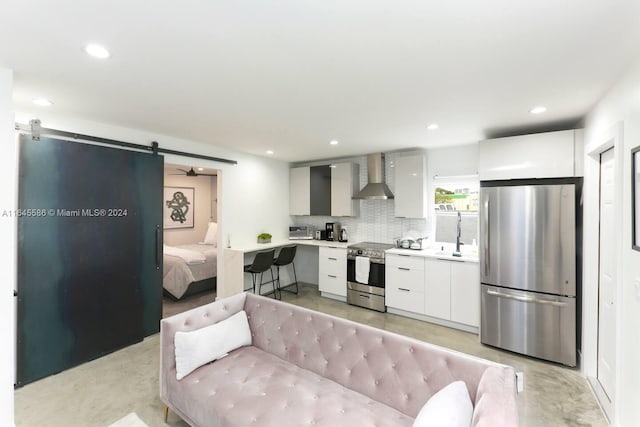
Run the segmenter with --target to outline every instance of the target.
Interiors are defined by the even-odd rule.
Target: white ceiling
[[[542,130],[570,126],[582,118],[640,52],[640,1],[636,0],[437,0],[273,0],[251,1],[224,0],[160,1],[35,1],[5,1],[0,16],[0,65],[15,71],[14,102],[19,110],[33,110],[32,100],[40,95],[53,100],[52,112],[157,132],[261,155],[271,148],[278,159],[298,161],[417,147],[432,147],[470,143],[490,136],[526,129]],[[87,56],[82,47],[92,41],[103,43],[112,53],[111,59],[101,61]],[[536,117],[528,111],[540,103],[549,109]],[[433,121],[441,126],[436,132],[425,129]],[[328,145],[331,138],[341,141],[337,147]]]

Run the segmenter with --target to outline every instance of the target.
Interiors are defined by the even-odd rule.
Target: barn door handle
[[[155,235],[156,243],[156,270],[159,270],[161,265],[162,252],[161,241],[162,241],[161,236],[161,232],[160,225],[156,225]]]

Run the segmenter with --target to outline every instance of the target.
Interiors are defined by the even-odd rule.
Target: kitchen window
[[[470,246],[478,237],[478,215],[479,193],[479,183],[477,179],[456,177],[436,177],[434,183],[435,241],[439,243],[455,243],[457,234],[458,211],[461,213],[461,242]]]

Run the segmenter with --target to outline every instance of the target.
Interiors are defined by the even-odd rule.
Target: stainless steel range
[[[385,251],[394,247],[395,245],[369,242],[363,242],[347,246],[347,303],[383,312],[386,312],[385,297]]]

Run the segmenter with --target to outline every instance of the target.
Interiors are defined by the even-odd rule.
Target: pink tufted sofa
[[[161,326],[160,397],[169,408],[192,426],[232,427],[239,426],[380,426],[411,426],[422,406],[434,393],[455,380],[465,380],[474,407],[473,426],[517,426],[515,374],[512,368],[339,318],[249,293],[242,293],[163,320]],[[252,345],[234,350],[226,357],[198,368],[180,381],[176,380],[174,334],[178,331],[191,331],[220,321],[244,309],[247,314],[252,335]]]

